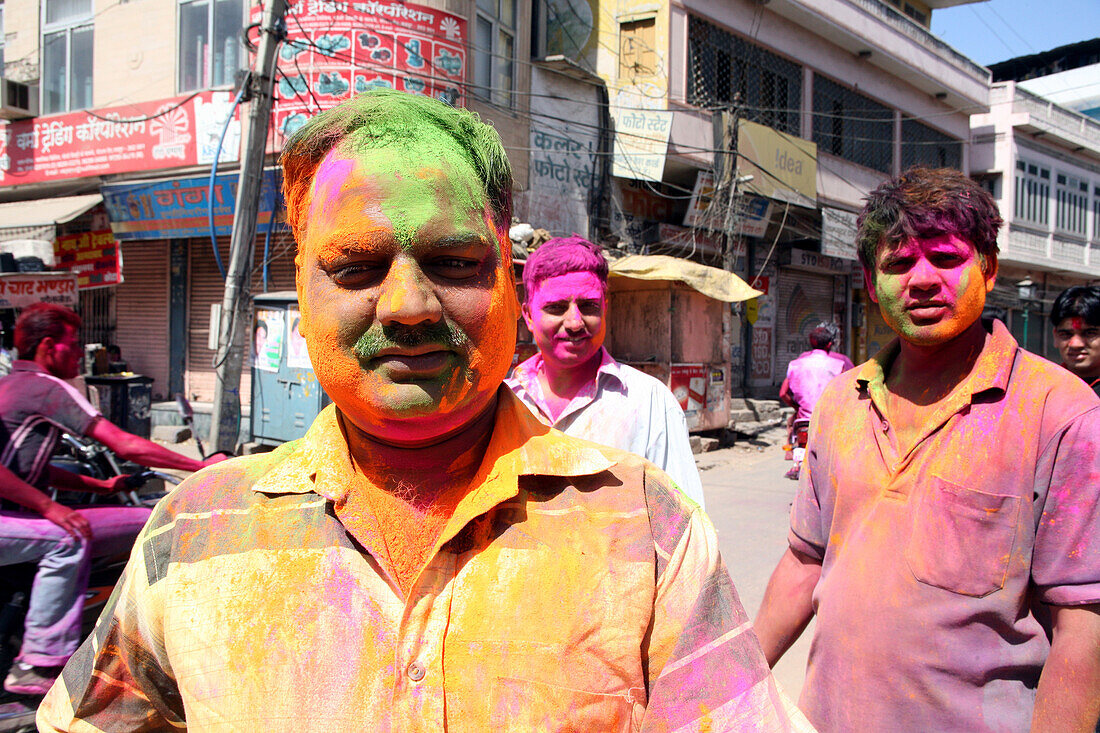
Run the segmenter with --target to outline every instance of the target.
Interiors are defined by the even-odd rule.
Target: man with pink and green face
[[[238,458],[196,475],[159,504],[138,540],[130,564],[90,640],[79,649],[38,712],[41,730],[529,731],[806,730],[804,718],[779,693],[720,557],[712,525],[663,473],[639,457],[565,436],[539,423],[503,383],[515,346],[518,312],[507,233],[511,217],[512,173],[497,133],[471,113],[428,98],[376,89],[314,117],[287,142],[282,158],[289,222],[296,238],[300,325],[318,380],[332,400],[303,437],[268,454]]]
[[[578,236],[548,240],[527,258],[522,276],[527,299],[521,312],[540,352],[518,365],[507,382],[515,393],[543,422],[567,434],[642,455],[667,472],[690,499],[704,507],[702,486],[690,446],[684,413],[671,391],[660,381],[613,358],[604,347],[607,324],[607,290],[608,264],[598,246]]]
[[[790,545],[773,574],[754,625],[770,663],[774,664],[816,616],[816,626],[800,706],[820,731],[1093,731],[1100,709],[1100,403],[1081,379],[1020,348],[1001,322],[980,319],[997,274],[997,232],[1002,222],[990,194],[956,170],[915,168],[873,190],[858,221],[858,243],[868,291],[898,338],[865,364],[834,379],[822,394],[812,415],[806,461],[791,514]]]

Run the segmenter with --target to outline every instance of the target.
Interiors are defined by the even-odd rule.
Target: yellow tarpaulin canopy
[[[735,273],[666,255],[630,255],[610,263],[610,275],[645,280],[659,280],[680,282],[710,298],[731,303],[749,300],[765,294],[751,287]]]

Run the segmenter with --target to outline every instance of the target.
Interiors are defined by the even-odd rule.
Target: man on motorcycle
[[[106,445],[121,457],[146,466],[196,471],[205,464],[128,433],[106,420],[80,393],[65,381],[79,374],[82,352],[78,332],[81,321],[78,315],[61,306],[42,303],[27,308],[15,324],[15,342],[19,357],[13,364],[12,372],[0,382],[0,565],[35,562],[39,565],[31,594],[20,656],[3,684],[7,691],[19,694],[43,695],[79,644],[81,614],[90,558],[126,550],[147,519],[150,510],[136,507],[91,507],[75,510],[55,502],[45,493],[48,488],[110,494],[125,487],[125,475],[102,480],[69,472],[49,464],[64,431],[91,437]]]
[[[795,428],[800,422],[804,426],[808,425],[813,409],[825,387],[833,378],[853,367],[851,360],[844,354],[833,354],[832,350],[839,337],[839,330],[835,324],[821,323],[809,332],[810,349],[788,364],[787,373],[779,392],[780,399],[796,410],[788,425],[788,443],[794,446]],[[801,451],[795,446],[795,464],[786,474],[786,478],[797,479],[801,462]]]

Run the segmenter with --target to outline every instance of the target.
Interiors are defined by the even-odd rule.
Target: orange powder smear
[[[433,556],[436,544],[467,489],[464,484],[445,486],[437,492],[425,487],[409,487],[405,490],[387,491],[357,472],[352,481],[352,488],[335,508],[337,516],[359,543],[372,551],[406,597],[410,595],[418,576]]]

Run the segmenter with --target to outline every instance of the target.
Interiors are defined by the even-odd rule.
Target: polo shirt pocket
[[[912,518],[912,531],[905,555],[908,566],[915,578],[922,583],[967,596],[982,597],[1001,589],[1004,585],[1014,545],[1021,502],[1018,496],[994,494],[967,488],[938,477],[932,476]]]
[[[599,693],[580,690],[524,679],[509,677],[498,677],[495,681],[490,704],[490,721],[495,731],[585,732],[590,731],[606,731],[610,733],[627,733],[639,729],[645,706],[645,694],[643,690],[627,690],[621,694]]]

